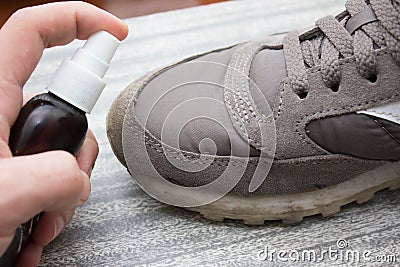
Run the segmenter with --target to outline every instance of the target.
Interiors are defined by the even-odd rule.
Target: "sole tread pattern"
[[[388,164],[337,185],[311,192],[290,195],[244,198],[246,197],[232,196],[228,195],[212,203],[198,207],[186,208],[200,213],[206,218],[212,220],[221,222],[225,219],[241,220],[248,225],[263,225],[265,221],[280,220],[285,224],[292,224],[301,222],[304,217],[313,216],[321,214],[323,218],[333,216],[339,212],[343,206],[354,202],[362,204],[374,198],[376,192],[386,189],[392,190],[396,190],[400,189],[400,162]]]

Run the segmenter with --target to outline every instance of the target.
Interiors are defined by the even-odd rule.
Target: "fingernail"
[[[53,240],[59,235],[64,228],[65,227],[65,223],[63,218],[64,217],[60,216],[56,218],[55,222],[54,233]]]
[[[82,170],[82,174],[84,181],[84,185],[80,198],[80,205],[84,204],[87,200],[89,197],[91,189],[90,179],[88,175],[83,171]]]

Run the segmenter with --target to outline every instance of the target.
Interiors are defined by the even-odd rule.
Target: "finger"
[[[29,242],[22,251],[17,262],[17,266],[36,266],[39,264],[43,248],[56,238],[65,227],[72,219],[75,209],[72,209],[61,212],[52,212],[44,213],[41,217],[38,223],[34,229],[33,233]]]
[[[25,105],[30,99],[39,94],[40,93],[23,93],[23,105]]]
[[[2,28],[0,32],[0,51],[4,52],[0,58],[0,98],[3,102],[0,106],[0,128],[10,128],[17,115],[22,103],[21,89],[36,66],[45,48],[65,44],[73,40],[74,38],[85,39],[92,34],[101,30],[106,30],[121,40],[127,36],[128,30],[127,25],[114,16],[92,5],[82,2],[70,2],[56,3],[23,9],[12,15]],[[8,135],[4,136],[0,136],[7,142]]]
[[[43,247],[45,246],[55,239],[72,219],[75,209],[69,209],[65,211],[59,212],[52,212],[44,213],[41,217],[33,232],[32,237],[33,241],[39,246]]]
[[[8,121],[5,116],[3,116],[0,112],[0,126],[4,125],[0,132],[0,158],[4,158],[11,157],[12,153],[9,148],[8,143],[9,129],[8,125]],[[23,96],[23,104],[26,104],[32,97],[36,95],[35,93],[24,93]]]
[[[71,154],[61,151],[54,151],[30,156],[26,156],[0,160],[0,168],[3,173],[0,177],[0,214],[8,214],[0,219],[3,224],[0,233],[5,235],[10,231],[14,231],[14,227],[28,220],[37,214],[43,211],[51,211],[68,210],[86,201],[90,193],[90,182],[87,174],[80,170],[76,160]],[[8,192],[10,188],[14,188],[12,192]]]
[[[23,267],[38,266],[40,262],[41,256],[44,247],[38,246],[35,242],[31,241],[30,240],[21,253],[17,261],[16,267]]]
[[[99,152],[98,142],[97,141],[91,130],[88,130],[86,137],[82,146],[78,152],[76,156],[79,167],[90,177],[93,168],[97,157]]]
[[[7,63],[8,66],[0,66],[0,73],[13,83],[16,81],[20,88],[26,82],[40,58],[44,49],[48,47],[67,44],[76,38],[81,39],[86,39],[92,34],[98,31],[103,30],[108,31],[116,37],[121,40],[126,37],[128,32],[127,25],[118,18],[107,12],[90,4],[83,2],[74,1],[72,2],[54,3],[21,9],[14,13],[1,29],[0,42],[1,51],[8,51],[1,60],[2,64]],[[18,49],[14,46],[18,44]]]

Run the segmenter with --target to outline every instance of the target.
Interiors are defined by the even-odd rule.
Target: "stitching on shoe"
[[[282,89],[280,91],[279,103],[277,111],[277,115],[276,118],[278,118],[281,114],[281,110],[283,103],[283,99],[284,93],[288,84],[287,81],[284,81],[282,87]]]
[[[229,165],[233,166],[242,167],[245,165],[243,162],[232,160],[234,159],[225,159],[215,158],[214,157],[213,162],[206,161],[208,162],[203,161],[200,159],[190,159],[186,158],[186,156],[191,157],[190,155],[186,155],[183,157],[173,157],[173,158],[181,161],[188,162],[195,164],[203,165],[207,164],[209,165],[228,166],[230,161],[234,163]],[[152,139],[151,141],[147,139],[146,144],[148,145],[159,153],[164,155],[164,150],[156,147],[151,143],[149,142],[154,142]],[[256,163],[252,163],[251,161],[255,161],[250,159],[249,157],[249,161],[246,165],[246,166],[255,167],[259,164]],[[169,151],[169,153],[177,155],[181,155],[179,152],[173,151],[170,149],[165,149]],[[219,163],[224,163],[225,161],[227,164],[222,165]],[[161,144],[160,147],[162,147]]]
[[[243,117],[242,120],[239,120],[239,119],[236,114],[236,113],[233,109],[232,105],[229,103],[227,103],[227,104],[232,111],[231,114],[234,119],[237,123],[237,125],[240,129],[245,137],[253,144],[256,144],[257,146],[261,146],[261,143],[256,141],[250,137],[247,133],[246,129],[243,127],[246,127],[243,122]],[[257,120],[257,122],[261,122],[260,121],[255,114],[254,116]],[[241,98],[240,95],[239,97]]]
[[[243,167],[244,164],[242,162],[238,162],[233,159],[229,158],[229,159],[214,158],[212,163],[207,162],[207,163],[198,162],[194,161],[191,161],[187,159],[184,161],[190,162],[196,164],[207,164],[215,166],[227,167],[229,164],[229,162],[238,163],[241,165],[230,164],[233,166]],[[352,163],[356,160],[360,160],[360,162],[366,161],[362,159],[352,158],[339,158],[338,161],[343,163],[347,162]],[[258,166],[258,158],[256,159],[249,158],[249,162],[247,163],[246,168],[251,167],[256,167]],[[296,162],[290,162],[289,164],[296,166],[306,164],[304,161],[300,161]],[[164,155],[164,154],[163,150],[158,149],[151,144],[147,144],[159,153]],[[275,161],[274,160],[273,165],[278,163],[285,163],[285,159],[280,161]],[[330,162],[332,162],[332,159],[326,159]],[[174,159],[183,160],[180,158],[176,158]],[[162,147],[161,144],[160,147]]]
[[[180,157],[173,157],[178,160],[194,163],[197,164],[213,164],[208,161],[205,161],[201,159],[195,158],[196,156],[185,153],[184,151],[180,152],[177,151],[172,148],[167,147],[167,145],[163,146],[162,145],[158,143],[156,143],[160,141],[155,141],[145,134],[144,135],[145,139],[145,143],[154,149],[158,152],[162,154],[164,154],[164,149],[168,151],[170,153],[178,156]],[[227,162],[231,162],[239,164],[238,165],[234,165],[230,164],[233,166],[243,166],[243,162],[232,159],[228,159],[214,158],[213,161]],[[141,131],[136,123],[134,123],[133,126],[137,131],[133,131],[133,134],[139,137],[141,137],[140,131],[141,133]],[[257,166],[257,164],[256,163],[252,163],[252,161],[258,161],[258,159],[256,160],[257,159],[248,158],[248,163],[245,165],[250,165]],[[192,160],[191,160],[186,157],[192,158]]]
[[[250,138],[245,130],[237,117],[237,115],[233,112],[232,111],[232,115],[234,119],[237,123],[239,127],[245,136],[246,137],[250,140],[252,139]],[[231,107],[229,108],[232,108],[230,104],[227,104]]]
[[[393,136],[389,130],[384,127],[386,126],[384,126],[379,122],[375,119],[372,120],[377,124],[377,126],[381,128],[388,136],[400,145],[400,140],[399,140],[394,136]]]
[[[327,151],[318,146],[318,147],[312,142],[310,140],[306,134],[302,134],[299,129],[300,128],[301,120],[304,118],[302,117],[300,121],[296,121],[296,128],[295,130],[297,134],[301,137],[306,144],[310,145],[310,148],[317,152],[322,152],[327,153]]]
[[[395,99],[396,97],[400,96],[400,92],[395,94],[389,97],[384,98],[380,98],[376,100],[363,102],[356,105],[352,105],[339,108],[335,109],[325,110],[319,111],[312,114],[305,115],[300,118],[300,121],[297,121],[296,130],[296,131],[300,136],[301,137],[305,139],[308,144],[312,145],[311,148],[317,151],[318,147],[313,143],[308,143],[308,141],[306,137],[298,130],[301,123],[303,127],[303,125],[312,120],[307,119],[317,114],[322,114],[326,112],[330,112],[341,111],[358,107],[365,105],[372,104],[379,102]]]
[[[185,154],[184,161],[196,164],[205,164],[197,158],[193,160],[188,159],[185,157],[194,157],[193,155],[187,154],[183,151],[180,153],[175,150],[177,149],[167,147],[160,144],[158,140],[152,140],[152,137],[145,134],[144,136],[146,141],[146,144],[157,152],[164,155],[164,148],[168,149],[172,153],[177,155],[181,155]],[[212,163],[206,162],[206,164],[216,166],[227,167],[231,161],[231,166],[235,166],[242,167],[244,166],[243,162],[230,158],[214,158]],[[341,162],[351,162],[358,161],[362,162],[366,160],[362,159],[358,159],[353,157],[340,155],[338,160]],[[289,160],[274,160],[273,165],[279,164],[281,163],[286,164],[284,163],[290,164],[295,166],[305,164],[305,161],[290,162],[286,162]],[[257,167],[258,165],[259,158],[249,157],[245,168],[252,167]],[[139,137],[141,136],[140,132],[141,132],[140,126],[134,121],[133,126],[137,131],[132,132]],[[184,160],[180,157],[174,159],[180,160]],[[331,162],[333,159],[326,159]],[[142,132],[143,130],[148,131],[142,128]]]
[[[307,135],[302,133],[299,128],[300,128],[300,123],[302,127],[303,126],[313,119],[306,119],[316,115],[317,114],[322,114],[327,112],[342,111],[350,108],[354,108],[370,104],[374,104],[378,102],[391,100],[396,98],[396,97],[400,96],[400,92],[393,95],[385,98],[380,98],[375,100],[362,102],[358,104],[346,106],[334,109],[324,110],[319,111],[311,114],[307,114],[301,117],[300,120],[296,121],[296,132],[304,141],[306,143],[311,146],[309,148],[317,152],[327,153],[327,151],[322,148],[318,146],[313,142],[311,140]],[[353,57],[349,57],[341,60],[340,63],[342,65],[354,62]],[[378,51],[377,55],[390,55],[389,51],[383,49]],[[316,73],[320,71],[317,69],[311,69],[311,73]]]
[[[257,41],[249,42],[238,48],[233,55],[229,63],[227,72],[225,76],[225,83],[232,86],[232,92],[224,90],[224,99],[229,113],[233,119],[232,121],[234,125],[239,132],[245,138],[254,146],[259,149],[263,144],[250,137],[246,130],[251,122],[251,118],[246,117],[248,113],[252,115],[257,124],[261,122],[267,122],[262,114],[258,114],[257,106],[254,106],[254,102],[250,93],[250,81],[247,68],[247,66],[250,70],[251,62],[255,55],[261,50],[268,47],[265,40],[261,41]],[[239,75],[235,75],[232,73],[231,69],[239,71]],[[245,102],[242,104],[240,103],[240,99]],[[245,104],[249,108],[245,109]],[[249,65],[244,63],[249,62]]]

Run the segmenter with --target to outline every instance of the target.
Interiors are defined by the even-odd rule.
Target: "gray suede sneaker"
[[[262,224],[266,220],[282,220],[287,223],[300,222],[303,217],[320,213],[327,216],[337,213],[343,205],[355,201],[362,203],[372,198],[375,192],[387,188],[392,190],[400,187],[400,4],[398,0],[348,0],[345,11],[336,17],[329,16],[318,20],[315,27],[305,31],[271,36],[261,40],[245,43],[195,56],[153,72],[128,86],[114,102],[107,119],[107,133],[114,152],[123,165],[127,167],[142,189],[160,201],[200,212],[206,217],[215,220],[227,218],[242,219],[249,224]]]

